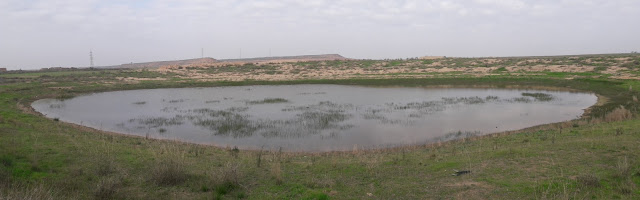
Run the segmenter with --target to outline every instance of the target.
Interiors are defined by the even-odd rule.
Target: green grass
[[[514,76],[502,75],[479,77],[441,77],[414,79],[406,78],[325,80],[210,82],[180,79],[173,79],[175,75],[153,72],[115,72],[100,76],[89,73],[67,76],[36,77],[37,82],[18,79],[12,83],[0,84],[0,197],[34,195],[62,198],[90,199],[94,198],[117,199],[359,199],[367,198],[380,199],[514,199],[518,198],[537,199],[640,199],[640,119],[636,118],[616,122],[598,123],[587,120],[569,122],[529,129],[510,134],[504,134],[426,145],[377,150],[324,153],[296,153],[273,151],[247,151],[111,134],[80,128],[21,111],[18,106],[43,97],[67,97],[94,92],[139,89],[278,84],[329,84],[420,87],[439,86],[458,87],[527,88],[552,87],[594,92],[610,100],[606,103],[592,108],[586,119],[599,118],[622,106],[636,115],[640,111],[632,96],[640,96],[640,82],[632,80],[613,80],[601,78],[576,78],[569,80],[555,74]],[[132,83],[118,82],[109,84],[100,82],[115,77],[127,76],[162,76],[169,80]],[[452,176],[453,169],[473,171],[463,176]],[[311,115],[311,119],[327,124],[331,119]],[[56,91],[49,87],[73,87]],[[534,97],[545,97],[534,93],[526,95]]]

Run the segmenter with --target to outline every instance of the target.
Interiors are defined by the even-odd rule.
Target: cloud
[[[274,55],[286,55],[320,53],[341,53],[348,57],[365,58],[413,57],[424,55],[476,56],[535,55],[582,53],[591,48],[594,54],[612,50],[626,51],[640,45],[637,36],[640,31],[635,23],[640,16],[640,2],[635,0],[606,1],[602,0],[542,0],[536,1],[514,0],[345,0],[215,0],[144,0],[138,1],[116,0],[107,1],[91,0],[29,0],[2,0],[0,4],[0,67],[48,67],[53,65],[82,66],[86,64],[86,51],[94,49],[99,64],[118,64],[129,62],[195,57],[203,47],[215,58],[237,58],[239,48],[243,48],[244,56],[264,56],[271,48]],[[532,47],[529,41],[535,38],[538,45]],[[562,40],[577,40],[569,45]]]
[[[523,9],[528,6],[527,5],[526,3],[520,0],[476,0],[474,1],[480,4],[491,5],[493,5],[498,6],[512,10],[518,10]]]

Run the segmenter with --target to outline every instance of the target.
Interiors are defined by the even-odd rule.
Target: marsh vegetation
[[[287,151],[324,151],[349,150],[356,146],[362,149],[378,148],[414,144],[424,144],[440,141],[450,132],[474,132],[479,135],[574,119],[583,114],[582,110],[595,103],[596,99],[593,94],[551,91],[483,89],[463,89],[382,88],[330,85],[297,85],[293,86],[254,86],[187,89],[145,90],[98,94],[65,100],[67,107],[54,109],[50,107],[59,103],[55,100],[42,100],[32,104],[38,111],[65,121],[84,124],[105,130],[156,138],[175,139],[203,144],[213,144],[221,147],[236,146],[246,149],[276,149],[283,148]],[[144,107],[119,104],[108,99],[137,98],[142,95],[162,97],[158,94],[176,94],[185,98],[170,100],[169,96],[157,100],[147,99]],[[85,110],[89,107],[107,115],[82,115],[80,111]],[[485,119],[479,119],[477,115],[490,115]],[[223,99],[213,104],[208,99]],[[123,118],[129,121],[110,120]],[[225,94],[223,96],[206,94]]]

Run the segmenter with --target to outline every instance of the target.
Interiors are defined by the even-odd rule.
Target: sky
[[[90,62],[89,51],[93,52],[95,66],[119,65],[124,63],[199,58],[203,50],[205,57],[220,59],[321,54],[340,54],[346,57],[360,59],[408,58],[432,55],[458,57],[527,56],[608,53],[626,53],[640,50],[640,1],[634,0],[386,0],[127,0],[0,0],[0,66],[10,70],[52,67],[88,67]]]

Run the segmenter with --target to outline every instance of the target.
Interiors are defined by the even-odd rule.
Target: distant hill
[[[217,60],[221,63],[247,63],[254,62],[252,63],[263,62],[295,62],[314,61],[337,60],[347,60],[349,59],[337,54],[324,54],[322,55],[308,55],[292,56],[270,57],[247,58],[239,59],[225,59]]]
[[[145,63],[133,63],[111,66],[103,67],[106,68],[127,68],[131,69],[150,68],[157,68],[173,66],[197,66],[226,63],[242,64],[245,63],[272,62],[295,62],[314,61],[337,60],[347,60],[349,59],[337,54],[325,54],[323,55],[309,55],[293,56],[271,57],[248,58],[238,59],[227,59],[217,60],[213,58],[203,58],[169,61],[143,62]]]
[[[106,67],[109,68],[130,68],[134,69],[141,68],[157,68],[167,66],[180,66],[193,65],[212,64],[217,62],[216,59],[210,58],[209,57],[205,58],[189,59],[184,60],[166,61],[147,62],[141,63],[132,63]]]

